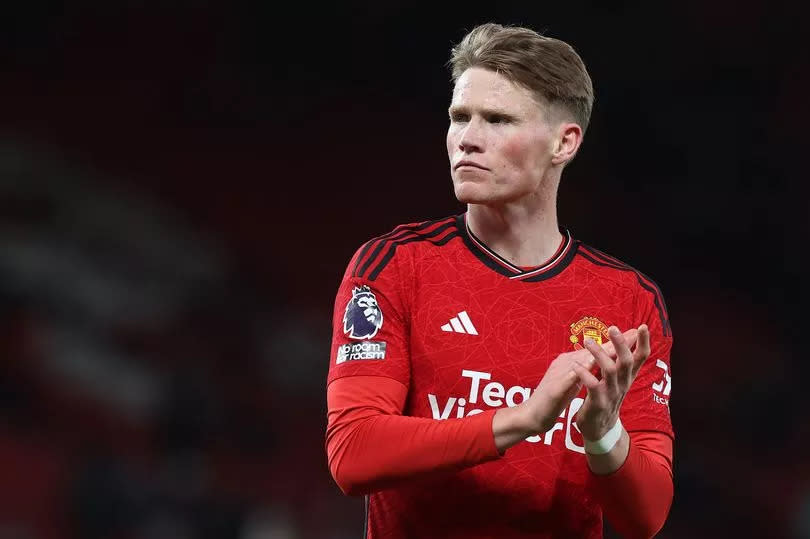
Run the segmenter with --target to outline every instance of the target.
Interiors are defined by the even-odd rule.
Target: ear
[[[557,165],[564,165],[573,159],[581,144],[583,136],[581,127],[578,124],[570,122],[563,122],[558,125],[556,131],[555,142],[552,155],[552,164]]]

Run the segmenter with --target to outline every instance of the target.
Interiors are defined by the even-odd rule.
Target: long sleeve
[[[335,380],[329,384],[327,392],[328,418],[326,437],[326,449],[330,471],[336,482],[343,492],[350,495],[359,495],[383,489],[414,478],[436,473],[460,469],[499,458],[492,429],[493,410],[461,419],[440,420],[401,416],[407,393],[406,387],[396,380],[383,376],[353,376]]]
[[[631,433],[631,443],[626,461],[616,472],[606,475],[591,474],[589,480],[590,486],[600,502],[605,516],[614,528],[628,539],[652,537],[662,528],[666,519],[673,499],[672,456],[673,451],[671,438],[663,433],[638,431]]]
[[[657,284],[642,274],[635,272],[640,285],[637,306],[639,317],[636,326],[646,322],[651,331],[651,352],[626,396],[621,409],[621,418],[630,436],[629,452],[623,465],[612,474],[601,476],[591,475],[589,483],[600,502],[605,517],[617,531],[627,538],[652,537],[664,526],[673,498],[673,483],[672,462],[674,433],[669,410],[672,386],[671,352],[673,343],[672,331],[663,296]]]

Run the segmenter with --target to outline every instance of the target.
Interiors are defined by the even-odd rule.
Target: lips
[[[455,165],[454,169],[457,169],[463,166],[468,166],[476,168],[483,170],[488,170],[487,168],[479,164],[472,161],[471,161],[464,160],[459,162]]]

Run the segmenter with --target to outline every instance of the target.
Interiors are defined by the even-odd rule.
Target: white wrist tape
[[[584,449],[587,454],[598,455],[605,454],[611,451],[620,438],[623,430],[623,426],[619,418],[616,423],[601,439],[594,441],[590,441],[584,438]]]

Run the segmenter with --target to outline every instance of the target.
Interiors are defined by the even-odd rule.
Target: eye
[[[457,123],[461,123],[468,122],[469,120],[469,115],[465,113],[458,112],[454,112],[450,114],[450,120],[453,122]]]
[[[510,119],[505,116],[497,114],[487,115],[487,121],[492,124],[500,124],[509,123]]]

